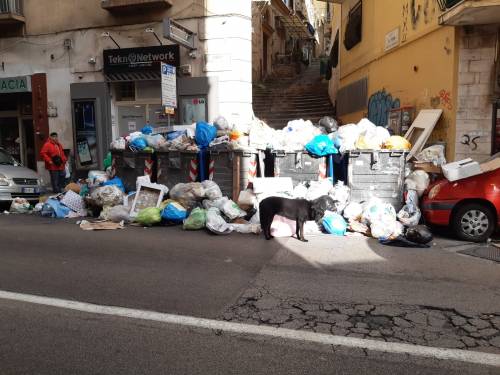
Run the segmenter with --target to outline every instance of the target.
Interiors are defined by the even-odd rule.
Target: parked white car
[[[24,198],[32,202],[38,201],[40,194],[45,193],[44,183],[41,177],[34,171],[23,166],[6,151],[0,147],[0,203],[6,203],[11,201],[17,197]]]

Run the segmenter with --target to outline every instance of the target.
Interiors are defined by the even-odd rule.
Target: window
[[[356,45],[361,42],[362,38],[362,1],[359,1],[349,12],[345,33],[344,38],[344,45],[346,50],[350,50]]]
[[[119,82],[116,88],[116,100],[119,101],[135,101],[136,97],[135,90],[135,82],[131,81],[133,82]]]

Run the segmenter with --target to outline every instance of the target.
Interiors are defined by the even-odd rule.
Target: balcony
[[[111,12],[114,11],[125,11],[143,9],[166,9],[172,6],[172,0],[101,0],[101,7]]]
[[[438,0],[440,7],[443,12],[439,18],[440,25],[458,26],[475,25],[500,23],[500,0]]]
[[[22,26],[25,22],[25,18],[23,14],[22,0],[0,0],[0,26],[4,27],[17,26]]]

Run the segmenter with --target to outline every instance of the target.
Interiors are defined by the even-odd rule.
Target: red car
[[[423,212],[427,223],[435,225],[450,226],[457,237],[463,240],[478,242],[486,241],[500,225],[500,168],[492,171],[453,182],[444,179],[436,182],[429,187],[423,201]]]

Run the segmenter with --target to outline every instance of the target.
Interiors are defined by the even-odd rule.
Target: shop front
[[[46,77],[44,73],[34,75],[0,78],[0,146],[24,165],[34,170],[38,170],[37,163],[39,159],[39,152],[48,133]]]
[[[104,59],[104,70],[105,78],[109,85],[112,97],[111,108],[113,120],[113,136],[123,136],[140,129],[146,125],[150,125],[154,128],[177,124],[188,124],[198,121],[208,121],[209,116],[216,115],[217,103],[217,82],[215,78],[182,76],[178,73],[181,62],[179,45],[166,45],[160,46],[107,50],[103,51]],[[179,106],[169,120],[161,104],[161,62],[177,67],[177,99]],[[198,63],[195,59],[191,63]]]

